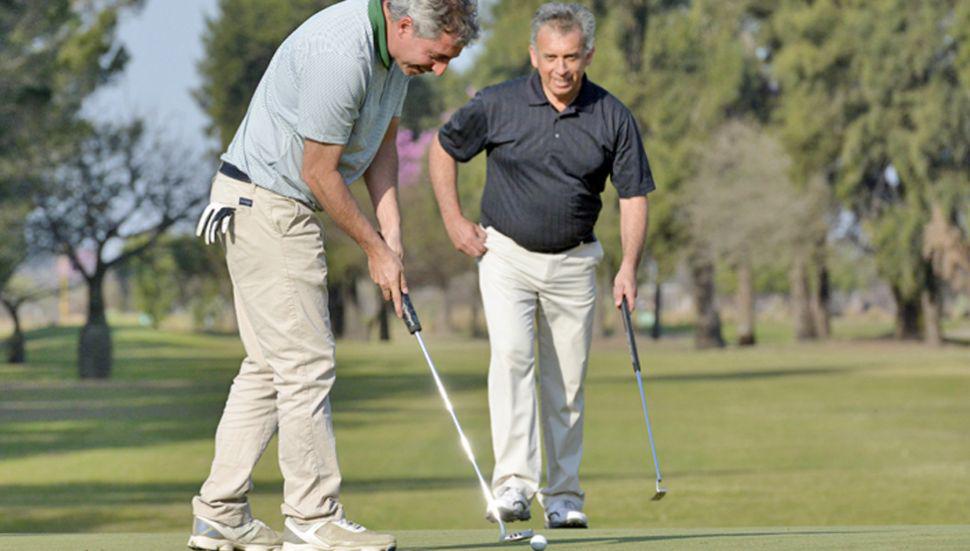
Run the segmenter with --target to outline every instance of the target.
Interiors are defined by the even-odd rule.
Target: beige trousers
[[[329,318],[326,282],[327,270],[321,224],[312,211],[300,203],[256,186],[218,174],[213,182],[210,199],[236,208],[225,242],[227,262],[232,281],[237,321],[246,356],[233,382],[215,438],[215,451],[210,474],[193,502],[194,514],[234,526],[252,519],[246,497],[252,486],[252,471],[272,437],[278,430],[279,463],[284,480],[282,514],[303,521],[343,515],[338,496],[341,481],[332,426],[329,395],[335,377],[334,342]]]
[[[480,285],[489,334],[491,353],[488,382],[493,448],[496,463],[492,479],[493,489],[512,487],[523,492],[530,501],[538,492],[539,501],[547,511],[557,501],[569,499],[582,507],[584,494],[578,481],[582,452],[584,395],[583,383],[587,369],[595,301],[595,270],[604,253],[599,242],[584,244],[559,254],[545,254],[528,251],[493,228],[488,228],[486,245],[489,251],[479,261]],[[538,438],[540,420],[546,461],[546,485],[539,490],[541,472]],[[535,380],[536,340],[538,344],[538,377],[542,400],[537,400]]]

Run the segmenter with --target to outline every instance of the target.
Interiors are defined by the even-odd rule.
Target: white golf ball
[[[540,534],[538,534],[533,536],[530,540],[530,546],[533,550],[537,551],[541,551],[547,548],[548,543],[546,538]]]

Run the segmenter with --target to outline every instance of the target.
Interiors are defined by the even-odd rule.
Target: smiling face
[[[411,18],[406,16],[396,21],[390,21],[387,29],[388,37],[388,51],[405,75],[412,76],[432,72],[439,77],[443,74],[451,61],[461,53],[463,46],[454,35],[442,32],[436,39],[421,38],[417,35]]]
[[[573,101],[579,93],[585,72],[593,57],[593,50],[584,53],[584,38],[581,29],[577,27],[564,32],[551,25],[543,25],[536,34],[535,45],[530,47],[530,55],[532,64],[538,71],[545,94],[550,101],[558,107],[563,107]]]

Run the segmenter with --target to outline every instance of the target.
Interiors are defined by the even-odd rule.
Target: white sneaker
[[[286,518],[282,550],[288,551],[393,551],[396,547],[396,541],[393,536],[372,531],[358,524],[345,519],[329,520],[307,523],[301,523],[291,518]]]
[[[552,505],[546,510],[545,519],[545,526],[550,529],[563,528],[588,528],[588,518],[579,508],[575,502],[568,500],[563,500]]]
[[[500,490],[497,494],[495,500],[495,504],[502,522],[525,521],[531,519],[531,514],[528,501],[522,492],[517,489],[511,487],[507,487]],[[486,511],[486,518],[492,522],[497,522],[492,511]]]
[[[193,531],[187,545],[192,549],[210,551],[277,551],[281,548],[282,540],[278,534],[259,520],[254,519],[240,526],[233,527],[205,518],[196,516],[194,520]]]

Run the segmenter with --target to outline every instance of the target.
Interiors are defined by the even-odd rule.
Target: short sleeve
[[[480,91],[476,96],[454,114],[439,132],[439,141],[447,153],[460,162],[466,162],[474,157],[486,147],[488,132],[488,122],[485,101]]]
[[[624,110],[617,126],[616,145],[611,172],[611,180],[617,191],[619,197],[627,198],[645,195],[655,189],[655,184],[639,131],[632,115],[629,111]]]
[[[405,78],[402,88],[399,101],[395,111],[395,117],[399,119],[402,117],[404,107],[409,87],[410,80],[409,78]]]
[[[337,52],[325,51],[308,56],[299,81],[297,132],[303,138],[325,143],[347,144],[366,94],[367,68],[360,60]]]

